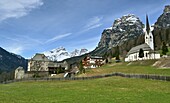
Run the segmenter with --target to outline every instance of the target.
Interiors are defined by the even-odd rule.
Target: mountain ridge
[[[65,49],[67,48],[62,47],[58,47],[60,48],[53,49],[49,51],[44,52],[42,53],[46,55],[45,56],[49,57],[47,58],[53,61],[61,61],[65,59],[67,59],[73,57],[80,56],[89,52],[88,51],[87,49],[79,49],[81,50],[77,49],[73,50],[75,51],[69,52]]]
[[[13,53],[11,53],[1,47],[0,48],[0,69],[3,73],[3,71],[9,72],[14,70],[18,67],[20,66],[24,67],[25,71],[27,68],[27,60],[21,56]]]

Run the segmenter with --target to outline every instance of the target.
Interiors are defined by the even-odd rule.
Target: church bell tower
[[[148,15],[146,15],[146,25],[145,38],[145,43],[149,45],[152,50],[154,50],[154,46],[153,35],[150,29],[149,20],[148,19]]]

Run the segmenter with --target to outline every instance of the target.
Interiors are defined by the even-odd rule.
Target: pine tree
[[[166,29],[166,41],[170,40],[169,39],[169,33],[170,35],[169,30],[170,29]]]
[[[139,58],[143,58],[144,56],[144,52],[142,48],[139,50]]]
[[[162,54],[165,55],[166,55],[166,54],[168,51],[168,47],[167,47],[165,42],[163,42],[162,49]]]
[[[119,55],[120,54],[119,50],[119,46],[117,45],[116,49],[116,53],[115,54],[116,60],[120,60]]]
[[[85,74],[85,70],[84,70],[82,61],[80,61],[79,68],[80,73],[84,72]]]

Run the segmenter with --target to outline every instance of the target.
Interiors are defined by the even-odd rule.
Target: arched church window
[[[150,35],[150,40],[152,38]]]
[[[150,35],[150,41],[152,41],[152,37]]]

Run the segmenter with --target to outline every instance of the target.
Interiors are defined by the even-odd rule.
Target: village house
[[[67,62],[57,62],[49,60],[44,54],[40,54],[38,53],[36,54],[35,55],[35,56],[28,60],[28,67],[27,74],[33,74],[37,72],[40,76],[44,76],[53,75],[58,73],[62,71],[63,72],[68,69],[68,65]]]
[[[101,67],[104,63],[104,59],[102,57],[94,56],[86,56],[82,61],[83,67],[86,68],[94,68]]]
[[[148,16],[146,16],[146,27],[145,36],[144,40],[145,38],[145,43],[134,47],[132,48],[131,49],[126,56],[125,61],[125,62],[134,61],[141,60],[156,59],[160,59],[160,54],[157,52],[155,52],[154,47],[154,41],[152,31],[150,29],[149,23]],[[139,53],[140,49],[142,49],[144,54],[145,55],[141,58],[139,57]]]
[[[25,73],[24,68],[19,66],[15,71],[15,75],[14,79],[23,79],[25,77]]]

